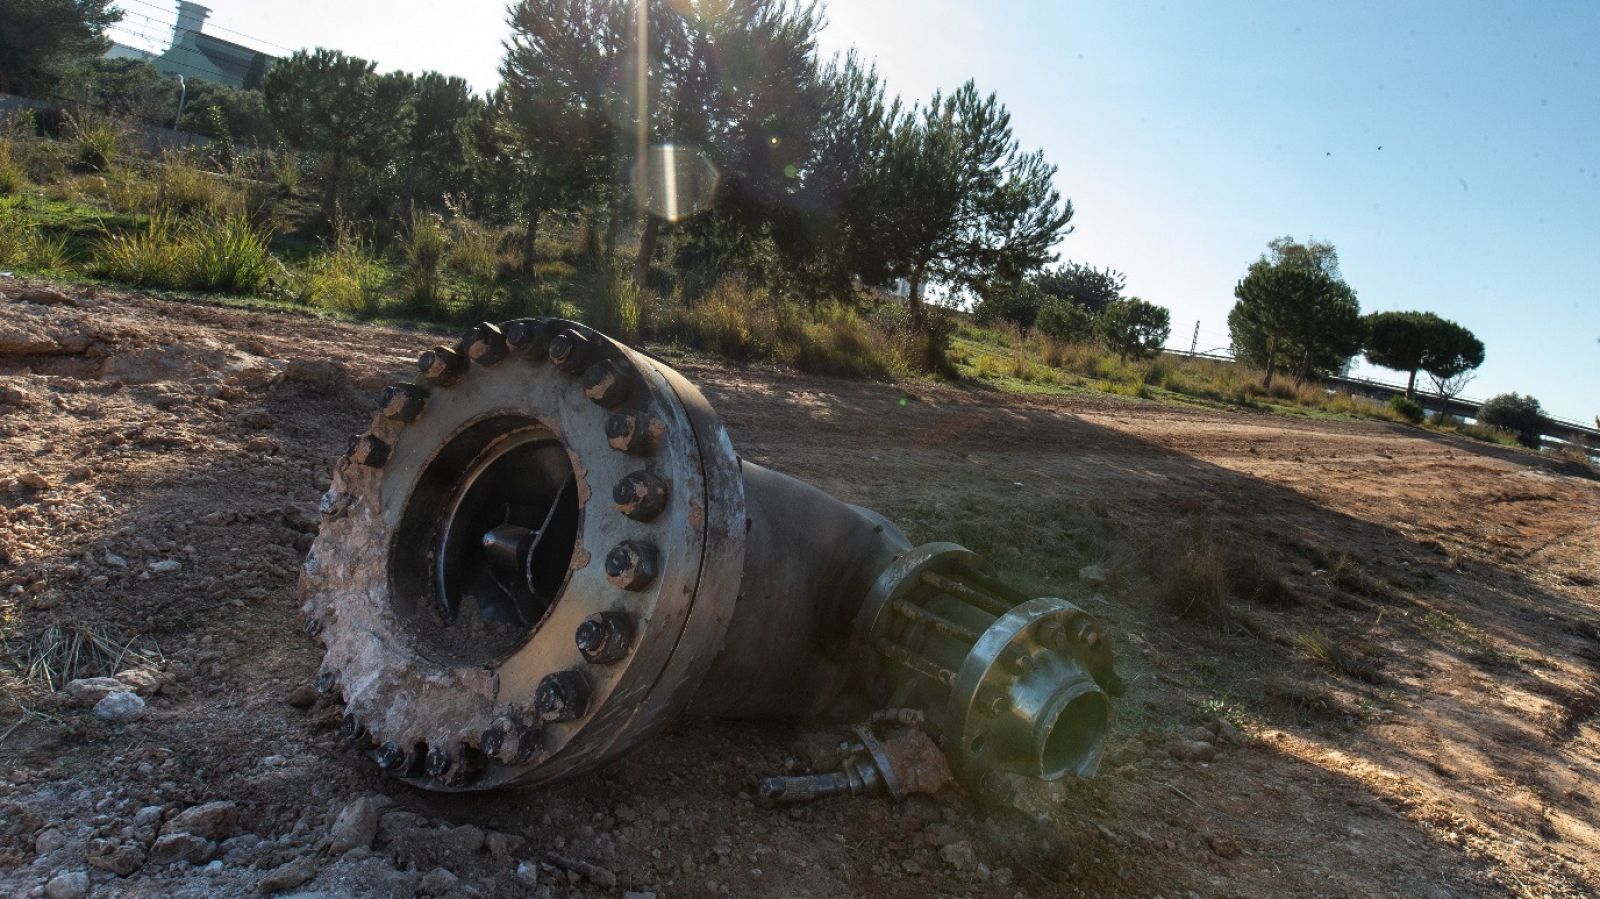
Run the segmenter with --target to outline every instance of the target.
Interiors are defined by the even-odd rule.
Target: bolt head
[[[575,633],[575,644],[588,662],[596,664],[607,664],[619,661],[627,655],[632,639],[632,624],[625,614],[617,612],[604,612],[590,617],[581,623]]]
[[[1075,632],[1077,641],[1091,649],[1097,649],[1104,643],[1104,633],[1096,623],[1085,620],[1078,625]]]
[[[579,374],[586,368],[592,347],[586,337],[574,329],[568,328],[552,338],[549,347],[549,357],[556,366],[568,374]]]
[[[608,418],[606,425],[606,434],[609,445],[615,449],[632,455],[641,456],[650,454],[658,444],[665,427],[660,421],[640,412],[614,412]]]
[[[405,767],[407,759],[407,753],[401,745],[394,741],[387,741],[376,751],[375,760],[382,770],[393,772]]]
[[[369,732],[354,712],[345,714],[342,723],[341,732],[346,745],[353,749],[362,749],[370,742]]]
[[[467,360],[453,349],[440,345],[419,355],[418,369],[429,382],[438,386],[448,386],[456,381],[467,368]]]
[[[320,673],[315,683],[315,688],[319,693],[326,694],[331,693],[337,684],[337,676],[334,671],[328,670]]]
[[[587,714],[590,695],[590,689],[586,678],[580,671],[568,670],[546,676],[536,689],[534,700],[535,710],[540,720],[546,722],[563,722],[576,720]]]
[[[505,764],[517,764],[529,760],[536,754],[540,744],[538,730],[524,727],[509,717],[502,717],[496,719],[480,738],[480,748],[485,755]]]
[[[631,393],[633,385],[632,380],[622,366],[611,360],[604,360],[587,367],[582,377],[582,383],[587,397],[604,408],[616,408],[626,401]]]
[[[380,396],[379,408],[382,415],[390,420],[406,423],[413,421],[421,415],[426,403],[426,393],[413,385],[405,384],[395,384],[387,387]]]
[[[489,366],[499,362],[509,354],[510,348],[501,329],[492,323],[485,322],[477,325],[463,337],[459,348],[460,352],[473,362],[482,366]]]
[[[316,638],[322,631],[323,627],[323,623],[321,619],[312,615],[306,619],[304,625],[304,632],[308,638]]]
[[[348,453],[350,460],[359,465],[372,468],[381,468],[389,458],[390,448],[386,442],[371,434],[353,436]]]
[[[627,475],[614,484],[613,499],[618,511],[631,519],[642,522],[654,520],[665,508],[669,493],[668,483],[662,478],[646,470],[638,470]]]
[[[425,757],[424,770],[429,777],[440,778],[450,771],[454,761],[450,752],[445,747],[435,746],[429,749]]]
[[[506,322],[500,327],[509,349],[516,351],[528,351],[530,359],[541,361],[547,354],[552,335],[548,325],[543,319],[525,318]]]
[[[646,542],[629,540],[617,545],[606,555],[605,568],[607,578],[613,585],[625,590],[636,592],[646,590],[658,575],[659,553],[655,546]]]

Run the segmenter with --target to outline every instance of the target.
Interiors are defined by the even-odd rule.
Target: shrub
[[[383,268],[373,255],[366,241],[346,221],[336,222],[332,245],[309,262],[300,293],[303,301],[361,317],[375,316],[380,309],[385,276]]]
[[[1533,448],[1540,447],[1542,432],[1542,410],[1536,398],[1515,393],[1494,396],[1481,406],[1477,418],[1480,424],[1502,429],[1513,433],[1522,445]]]
[[[67,239],[63,236],[53,237],[47,236],[37,223],[19,214],[16,203],[0,203],[0,266],[38,272],[64,272],[71,266],[67,249]]]
[[[69,119],[72,145],[76,164],[89,171],[100,172],[110,171],[120,153],[123,137],[122,131],[109,120],[96,117]]]
[[[8,138],[0,137],[0,196],[10,196],[21,191],[26,182],[26,174],[20,163],[13,158],[13,142]]]
[[[641,291],[633,279],[630,270],[619,261],[602,264],[579,279],[575,293],[585,321],[593,327],[626,343],[634,342],[639,337],[642,311]]]
[[[498,238],[492,230],[469,218],[458,216],[452,220],[449,230],[449,245],[446,257],[448,267],[460,276],[466,290],[468,303],[467,318],[476,321],[485,316],[495,296],[497,283]]]
[[[818,309],[815,321],[801,326],[797,340],[792,338],[792,357],[789,361],[798,369],[812,373],[861,378],[884,378],[891,374],[896,353],[889,336],[872,327],[854,310],[838,304],[829,304]],[[781,343],[785,331],[789,331],[796,316],[792,311],[790,316],[779,316],[780,325],[779,338]]]
[[[184,243],[184,286],[194,289],[240,295],[258,294],[266,287],[273,268],[269,248],[270,234],[256,227],[240,212],[220,217],[208,217],[194,221],[189,228]]]
[[[102,277],[134,286],[166,288],[177,286],[182,266],[181,251],[171,216],[160,212],[151,215],[144,230],[108,235],[101,243],[95,253],[92,270]]]
[[[1170,613],[1180,618],[1199,619],[1215,618],[1223,615],[1228,589],[1227,565],[1222,548],[1209,538],[1201,538],[1170,557],[1165,570],[1160,594],[1163,604]]]
[[[419,312],[438,314],[442,300],[440,271],[449,247],[444,224],[438,215],[417,211],[412,214],[405,247],[405,290],[410,305]]]
[[[160,207],[181,215],[207,214],[214,215],[229,215],[244,212],[244,196],[229,178],[203,170],[180,156],[169,155],[156,168],[153,179],[155,186],[154,202]]]
[[[1419,424],[1425,419],[1425,411],[1422,406],[1413,400],[1403,396],[1396,396],[1391,398],[1388,404],[1389,409],[1406,420],[1414,424]]]
[[[1035,321],[1035,328],[1047,337],[1060,342],[1081,342],[1091,338],[1094,330],[1094,318],[1087,310],[1077,304],[1052,297],[1044,303]]]

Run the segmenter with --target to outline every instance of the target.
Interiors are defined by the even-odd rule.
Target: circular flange
[[[307,619],[320,621],[327,654],[323,669],[337,673],[348,711],[372,734],[373,742],[409,753],[434,749],[475,758],[484,733],[500,733],[508,722],[529,722],[521,741],[538,749],[531,759],[498,752],[475,776],[474,788],[542,782],[603,761],[664,722],[683,693],[676,680],[696,680],[713,658],[734,601],[743,557],[744,500],[732,446],[703,397],[672,371],[578,323],[551,321],[547,333],[576,333],[586,341],[587,358],[630,380],[625,409],[659,425],[659,439],[642,457],[617,450],[606,439],[609,410],[586,395],[581,379],[523,348],[491,366],[474,366],[445,387],[436,381],[421,412],[408,422],[378,414],[369,433],[391,448],[382,469],[341,463],[323,507],[328,514],[302,573],[301,592]],[[438,552],[437,544],[416,538],[414,502],[432,503],[461,484],[430,490],[442,452],[487,423],[505,420],[527,423],[491,440],[459,468],[465,476],[505,449],[497,441],[548,439],[565,450],[578,503],[576,533],[554,598],[525,633],[475,657],[430,650],[417,628],[451,626],[447,615],[435,614],[436,592],[414,578],[395,578],[395,560]],[[588,618],[606,614],[626,616],[635,636],[624,657],[593,665],[574,639]],[[644,469],[671,486],[660,512],[645,522],[620,513],[611,502],[614,484]],[[533,705],[541,683],[563,672],[579,672],[588,691],[583,715],[541,719]],[[619,545],[654,550],[657,574],[624,590],[607,577],[604,560]],[[447,779],[416,778],[417,784],[435,789],[462,789],[458,776]],[[428,571],[443,570],[429,558]]]

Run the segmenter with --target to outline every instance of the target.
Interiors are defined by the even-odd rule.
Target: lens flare
[[[673,223],[711,207],[721,174],[704,152],[696,147],[669,143],[652,146],[646,151],[642,164],[635,168],[634,185],[643,206],[653,214]]]

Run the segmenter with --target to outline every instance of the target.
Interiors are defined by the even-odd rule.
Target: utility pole
[[[1191,342],[1191,347],[1189,355],[1192,357],[1196,355],[1200,328],[1200,321],[1197,320],[1194,330]]]
[[[184,76],[180,73],[174,73],[174,77],[176,77],[180,84],[180,98],[177,109],[177,114],[174,120],[173,131],[179,131],[187,93],[186,82]]]

